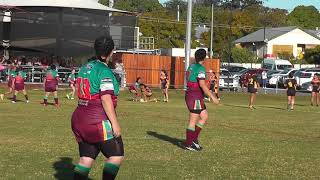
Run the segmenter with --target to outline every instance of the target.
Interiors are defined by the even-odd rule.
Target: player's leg
[[[43,100],[43,105],[46,106],[48,105],[48,98],[50,94],[50,92],[45,92],[45,94]]]
[[[25,97],[27,103],[29,103],[29,100],[27,92],[25,88],[22,90],[22,91]]]
[[[15,90],[14,91],[12,101],[12,103],[16,103],[16,98],[18,94],[19,91]]]
[[[58,96],[58,92],[56,91],[53,92],[55,104],[57,106],[59,106]]]
[[[295,109],[294,108],[295,100],[295,96],[292,96],[291,99],[291,110]]]
[[[170,102],[169,101],[168,88],[166,88],[165,91],[166,98],[166,102]]]
[[[312,92],[311,95],[311,106],[315,105],[314,104],[314,102],[315,92]]]
[[[75,95],[75,91],[76,91],[75,87],[72,83],[71,88],[72,89],[71,96],[72,101],[73,100]]]
[[[252,109],[253,107],[253,93],[250,93],[249,100],[249,108]]]
[[[319,93],[317,91],[315,94],[315,98],[316,106],[319,106],[319,102],[318,104],[319,98]]]
[[[98,145],[94,144],[91,144],[83,142],[79,142],[79,148],[80,156],[79,163],[75,166],[74,171],[74,180],[86,180],[88,177],[88,175],[94,162],[99,153],[99,149]]]
[[[291,106],[292,96],[288,95],[287,98],[287,110],[290,110]]]
[[[186,147],[190,147],[193,143],[193,142],[195,139],[196,125],[200,117],[200,112],[193,111],[189,113],[189,122],[188,127],[186,131],[186,140],[185,145]]]
[[[200,114],[200,120],[196,123],[195,128],[194,138],[193,142],[197,144],[196,145],[199,147],[197,148],[201,148],[201,146],[200,146],[198,141],[199,135],[201,131],[206,123],[208,119],[208,114],[207,110],[203,110]]]
[[[122,163],[124,159],[124,147],[121,135],[120,137],[115,138],[105,141],[101,144],[101,151],[104,155],[106,158],[104,165],[103,174],[103,180],[111,180],[115,179],[118,173],[120,166]]]

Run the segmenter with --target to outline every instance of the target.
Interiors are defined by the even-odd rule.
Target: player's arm
[[[121,131],[120,124],[118,122],[115,111],[113,103],[111,94],[106,94],[101,96],[101,99],[104,110],[106,113],[112,125],[114,135],[116,136],[114,137],[119,137],[121,135]]]
[[[219,100],[212,94],[207,85],[204,79],[200,79],[202,80],[199,80],[199,84],[201,88],[207,96],[211,98],[215,104],[219,104]]]

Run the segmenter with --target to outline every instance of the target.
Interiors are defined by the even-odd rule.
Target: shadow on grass
[[[260,105],[256,107],[259,107],[269,109],[282,110],[288,110],[286,108],[276,107],[272,106],[268,106],[267,106]]]
[[[254,107],[256,107],[257,108],[268,109],[283,110],[287,110],[284,108],[271,106],[259,105]],[[225,106],[234,107],[248,109],[249,111],[249,107],[248,106],[240,105],[222,104]]]
[[[183,149],[182,144],[184,141],[183,139],[179,139],[172,137],[162,134],[156,133],[158,132],[151,131],[147,131],[147,134],[150,136],[152,136],[166,142],[168,142],[182,149]]]
[[[55,170],[56,171],[54,175],[55,179],[60,180],[68,180],[73,179],[73,174],[74,164],[72,163],[73,159],[68,157],[60,157],[60,160],[55,162],[53,165],[53,167]],[[90,177],[89,180],[91,180]]]
[[[249,109],[249,107],[248,106],[240,105],[227,104],[223,104],[223,106],[234,107],[240,108]]]

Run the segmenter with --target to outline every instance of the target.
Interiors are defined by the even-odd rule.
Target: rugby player
[[[313,106],[315,101],[317,107],[318,106],[319,106],[318,100],[319,102],[319,97],[320,81],[318,75],[319,74],[315,74],[313,77],[312,82],[311,80],[312,87],[311,102],[311,106]]]
[[[12,65],[11,65],[9,69],[8,76],[8,89],[10,90],[3,94],[0,94],[0,99],[3,100],[4,98],[4,96],[8,95],[13,93],[13,83],[12,83],[14,78],[12,77],[16,75],[16,66]]]
[[[72,100],[74,99],[75,91],[76,90],[75,87],[76,78],[75,77],[75,70],[74,68],[68,78],[70,89],[71,87],[72,91],[66,95],[67,98]]]
[[[12,99],[12,103],[16,103],[16,98],[18,94],[21,90],[24,95],[26,100],[26,103],[29,103],[29,100],[26,89],[25,88],[24,80],[27,78],[27,74],[24,72],[23,72],[21,67],[19,67],[20,68],[17,68],[16,72],[17,73],[11,74],[13,79],[12,84],[12,89],[14,90],[14,94]]]
[[[157,99],[156,98],[152,99],[151,98],[153,94],[151,89],[147,86],[144,84],[140,84],[139,87],[141,91],[141,93],[143,97],[144,98],[139,101],[142,102],[153,102],[151,101],[157,102]]]
[[[78,96],[79,100],[78,105],[72,116],[72,130],[78,143],[79,149],[80,159],[74,170],[74,180],[86,179],[96,158],[101,151],[105,158],[103,173],[103,180],[111,180],[116,178],[120,166],[124,158],[124,148],[122,140],[120,126],[116,114],[115,109],[117,105],[117,97],[119,93],[119,85],[112,71],[107,65],[113,53],[114,47],[114,43],[111,37],[101,37],[96,39],[94,46],[96,53],[96,57],[90,59],[88,63],[82,66],[79,72],[77,80]]]
[[[190,65],[186,73],[187,87],[185,98],[186,103],[187,107],[190,112],[189,117],[189,123],[188,127],[186,131],[186,141],[183,145],[187,150],[196,151],[200,151],[202,148],[199,143],[198,140],[199,135],[208,118],[208,113],[204,101],[204,96],[205,94],[212,99],[214,103],[218,104],[219,100],[211,93],[206,83],[206,68],[202,65],[206,57],[206,52],[204,49],[200,49],[195,52],[195,60],[196,62]]]
[[[297,82],[293,77],[293,73],[290,73],[289,75],[289,79],[286,80],[284,85],[287,90],[287,95],[288,99],[287,106],[288,111],[293,110],[294,108],[295,99],[296,91]]]
[[[257,75],[255,74],[254,74],[250,76],[247,83],[248,83],[247,85],[248,89],[248,93],[250,93],[249,105],[249,109],[255,109],[254,105],[256,100],[256,94],[259,87],[259,84],[257,79]]]
[[[54,64],[52,64],[46,73],[44,80],[44,85],[45,95],[43,101],[43,105],[46,106],[48,105],[48,98],[51,93],[53,93],[54,97],[55,105],[57,107],[59,107],[58,95],[57,88],[59,79],[59,75]]]
[[[164,99],[162,100],[165,102],[169,102],[168,92],[169,84],[168,76],[166,71],[165,70],[161,70],[160,75],[160,88],[162,91]]]
[[[136,80],[135,84],[129,87],[129,89],[130,93],[134,94],[133,101],[137,101],[139,100],[141,96],[139,92],[138,92],[140,88],[141,87],[139,87],[142,82],[141,81],[141,77],[138,77]]]

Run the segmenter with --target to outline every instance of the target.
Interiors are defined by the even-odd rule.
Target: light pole
[[[211,27],[210,42],[210,59],[212,59],[213,53],[213,17],[214,19],[213,14],[214,6],[212,3],[211,18]]]
[[[191,52],[191,40],[192,16],[192,0],[188,0],[188,7],[187,18],[186,35],[185,55],[185,71],[184,86],[185,90],[187,86],[186,74],[187,68],[188,70],[190,60]]]

